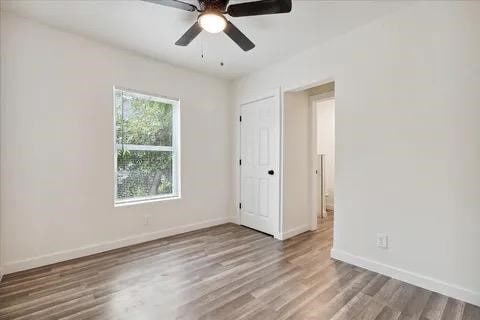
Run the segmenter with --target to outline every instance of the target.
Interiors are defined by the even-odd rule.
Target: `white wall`
[[[3,274],[2,247],[2,208],[1,201],[2,203],[1,190],[2,187],[0,182],[0,281],[2,280]],[[3,56],[3,52],[1,40],[1,28],[0,30],[0,75],[3,68],[3,62],[1,56]],[[0,106],[2,105],[3,97],[3,83],[0,77]],[[1,9],[3,4],[0,1],[0,24],[4,17],[4,13]],[[2,112],[0,112],[0,144],[1,142],[2,127],[2,123],[1,119],[2,117]],[[0,168],[2,167],[2,157],[1,155],[2,151],[0,146]],[[0,169],[0,181],[2,177],[1,172],[2,170]]]
[[[237,82],[235,86],[235,101],[278,87],[286,89],[301,87],[320,81],[335,80],[336,110],[336,184],[334,256],[476,304],[480,304],[480,249],[480,213],[480,107],[480,27],[480,2],[428,2],[412,2],[410,8],[383,18],[282,62],[264,69]],[[375,247],[375,237],[378,232],[386,232],[389,236],[389,250],[383,250]]]
[[[303,181],[308,180],[311,160],[310,154],[310,128],[307,124],[309,115],[309,98],[306,92],[289,92],[284,95],[283,130],[284,139],[283,156],[283,225],[282,232],[285,238],[306,231],[310,229],[310,207],[311,203],[310,198],[309,185],[302,183]]]
[[[325,154],[325,191],[328,195],[326,206],[328,210],[333,210],[334,206],[335,178],[335,99],[330,99],[321,101],[315,102],[316,106],[317,122],[317,155]]]
[[[1,22],[1,77],[2,87],[1,122],[1,210],[2,214],[1,237],[1,256],[7,272],[13,271],[205,226],[226,222],[234,209],[231,193],[231,167],[232,161],[229,88],[228,82],[143,58],[72,34],[61,32],[33,22],[12,16],[5,16]],[[181,98],[182,199],[116,208],[113,207],[113,160],[112,89],[114,85]],[[152,214],[151,226],[143,226],[145,214]]]

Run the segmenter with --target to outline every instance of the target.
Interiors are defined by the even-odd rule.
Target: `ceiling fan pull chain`
[[[206,42],[205,35],[203,34],[200,35],[201,49],[201,56],[203,60],[206,56]]]

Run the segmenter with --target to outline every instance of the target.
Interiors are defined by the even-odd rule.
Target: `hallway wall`
[[[325,154],[325,191],[327,194],[327,201],[326,206],[328,210],[334,210],[335,182],[335,99],[330,99],[328,100],[320,101],[316,102],[317,124],[317,155]]]
[[[284,94],[284,121],[283,134],[284,138],[283,159],[283,227],[282,233],[288,238],[302,232],[310,230],[311,219],[310,202],[310,185],[304,182],[309,181],[310,163],[310,129],[308,125],[309,121],[309,98],[307,93],[303,91],[301,92],[289,92]]]

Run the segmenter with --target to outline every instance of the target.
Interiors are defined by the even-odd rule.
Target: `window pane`
[[[116,182],[116,200],[143,200],[160,196],[177,196],[179,191],[176,178],[178,174],[178,164],[172,161],[177,161],[177,132],[173,132],[178,129],[178,102],[163,98],[126,90],[115,88],[114,93],[115,121],[115,143],[117,163]]]
[[[172,152],[164,151],[143,151],[123,150],[119,149],[117,152],[117,199],[122,200],[132,198],[146,198],[154,196],[172,194],[173,190],[172,165]]]
[[[145,145],[162,146],[172,146],[173,114],[173,108],[172,104],[161,102],[154,99],[150,99],[123,91],[116,90],[115,94],[116,116],[116,144],[123,144]]]

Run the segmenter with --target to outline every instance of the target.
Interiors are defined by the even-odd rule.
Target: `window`
[[[115,204],[129,203],[155,199],[162,199],[178,197],[180,188],[179,183],[179,101],[118,88],[114,88],[115,146]]]

